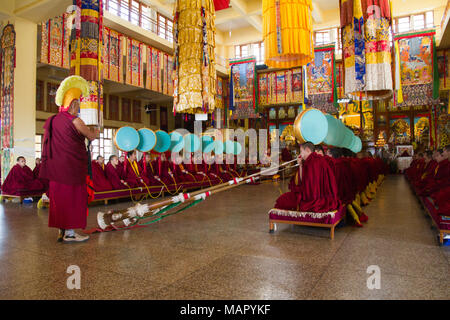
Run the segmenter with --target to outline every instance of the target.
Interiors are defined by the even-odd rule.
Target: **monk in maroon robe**
[[[281,161],[284,162],[292,161],[293,159],[293,158],[288,146],[287,146],[283,148],[281,154]]]
[[[97,160],[93,160],[91,165],[92,169],[92,178],[94,186],[94,190],[97,192],[108,191],[113,189],[113,188],[110,182],[106,177],[104,167],[104,158],[98,155]]]
[[[132,188],[144,188],[150,184],[150,183],[147,177],[142,175],[139,169],[139,166],[136,160],[136,151],[134,150],[127,153],[127,158],[124,163],[123,174],[123,180],[127,182],[128,185]]]
[[[444,154],[442,149],[435,151],[434,156],[434,160],[438,163],[434,171],[434,174],[426,177],[423,187],[418,190],[419,195],[423,196],[427,196],[438,191],[443,188],[450,186],[450,164],[449,160],[445,158]]]
[[[144,158],[144,155],[139,162],[139,166],[141,174],[144,176],[146,176],[149,182],[148,186],[153,187],[164,188],[164,186],[160,180],[156,170],[156,164],[155,166],[152,164],[151,155],[146,153]]]
[[[340,204],[338,197],[338,193],[336,181],[334,174],[324,157],[319,155],[314,152],[314,145],[310,142],[306,142],[300,146],[299,168],[298,171],[299,183],[297,188],[298,192],[288,192],[289,196],[282,195],[277,199],[275,208],[287,210],[294,210],[304,212],[328,212],[337,210]]]
[[[105,174],[113,189],[114,190],[121,190],[129,188],[129,187],[123,179],[122,180],[123,168],[119,165],[119,161],[117,156],[113,155],[109,157],[109,161],[105,168]]]
[[[12,195],[25,195],[34,194],[45,191],[45,187],[39,179],[35,179],[32,170],[26,165],[26,161],[24,157],[21,156],[17,158],[17,163],[12,167],[5,180],[1,188],[3,194]]]
[[[44,186],[44,190],[47,191],[49,186],[49,182],[47,179],[39,178],[39,176],[41,165],[41,160],[40,158],[36,158],[35,167],[33,170],[33,174],[34,178],[39,180]]]
[[[426,185],[428,177],[432,177],[437,166],[437,162],[433,159],[433,154],[431,151],[427,151],[424,158],[425,160],[425,165],[422,172],[420,174],[416,176],[416,178],[413,182],[413,184],[416,189],[416,190],[420,190]]]
[[[49,189],[50,206],[49,211],[49,227],[60,229],[58,241],[69,242],[87,241],[89,237],[76,234],[73,229],[86,228],[87,218],[88,191],[87,190],[86,179],[88,172],[88,155],[84,139],[95,140],[99,135],[99,129],[89,129],[83,121],[77,117],[80,107],[80,101],[81,89],[78,95],[69,95],[71,88],[65,95],[64,102],[58,114],[51,117],[47,120],[44,126],[45,131],[42,158],[42,165],[40,171],[40,177],[50,180]]]

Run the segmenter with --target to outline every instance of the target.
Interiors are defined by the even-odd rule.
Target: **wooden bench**
[[[334,239],[334,235],[335,227],[344,219],[346,211],[346,207],[342,205],[338,210],[331,212],[321,213],[305,212],[293,211],[278,209],[274,208],[269,211],[269,232],[272,233],[275,231],[276,225],[277,223],[298,225],[303,226],[308,226],[326,228],[330,228],[330,237],[332,241]]]

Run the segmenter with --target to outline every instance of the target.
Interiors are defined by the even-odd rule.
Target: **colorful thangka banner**
[[[232,110],[231,120],[251,118],[258,118],[260,117],[257,112],[256,90],[256,86],[255,84],[257,80],[256,69],[256,61],[253,57],[248,59],[245,59],[230,61],[231,74],[230,87],[230,110]]]
[[[3,182],[9,172],[10,168],[13,144],[14,110],[14,70],[16,65],[15,46],[16,35],[13,24],[8,24],[3,29],[0,40],[0,74],[1,104],[0,102],[1,110],[1,177]]]
[[[215,105],[216,103],[216,108],[223,109],[224,105],[223,86],[223,80],[221,77],[217,77],[217,85],[216,100]]]
[[[430,105],[438,102],[439,94],[439,79],[437,59],[437,55],[435,49],[435,32],[433,30],[419,33],[412,33],[399,35],[395,36],[395,40],[398,41],[400,61],[400,76],[403,95],[403,103],[399,103],[398,107],[425,105]]]
[[[302,70],[301,68],[295,68],[295,69],[266,73],[262,73],[258,75],[258,89],[259,105],[268,105],[284,103],[303,103],[303,93]]]
[[[338,110],[337,99],[337,95],[335,83],[335,59],[334,55],[335,49],[335,45],[314,48],[315,52],[314,62],[307,64],[308,104],[324,112],[330,113],[334,113]]]
[[[142,60],[143,55],[143,51],[144,45],[140,42],[131,38],[127,38],[127,55],[126,76],[125,83],[134,86],[143,87],[143,58]]]
[[[441,50],[437,52],[438,71],[439,75],[439,89],[442,90],[449,90],[450,88],[450,75],[449,71],[450,51],[448,50]]]
[[[123,82],[123,53],[122,51],[123,35],[115,31],[105,27],[103,31],[103,47],[104,51],[103,60],[103,74],[104,78],[109,80],[119,82]]]
[[[147,69],[146,88],[157,92],[161,92],[161,81],[160,58],[161,52],[154,48],[147,46],[147,55],[146,53],[147,61]]]
[[[69,50],[70,34],[71,31],[68,26],[68,14],[66,13],[61,16],[49,19],[41,24],[41,47],[40,62],[43,63],[59,67],[69,69],[70,63],[70,54]]]

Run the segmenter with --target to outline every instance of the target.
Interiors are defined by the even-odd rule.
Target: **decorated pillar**
[[[103,5],[103,0],[73,0],[73,3],[76,8],[71,35],[70,62],[70,75],[78,75],[89,81],[90,91],[89,96],[82,98],[81,102],[80,117],[87,125],[96,125],[103,126],[103,90],[102,53]]]
[[[173,67],[174,91],[174,102],[173,111],[176,112],[193,114],[198,113],[212,113],[216,107],[215,101],[216,89],[215,48],[215,13],[213,0],[200,0],[196,1],[184,0],[176,0],[174,16],[174,36],[175,50]]]

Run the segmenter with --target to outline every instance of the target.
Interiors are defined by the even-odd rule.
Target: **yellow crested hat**
[[[81,96],[85,96],[89,95],[89,83],[81,76],[74,75],[68,77],[63,80],[57,90],[55,100],[56,105],[60,107],[60,109],[67,109],[72,101],[76,99],[80,99]]]

